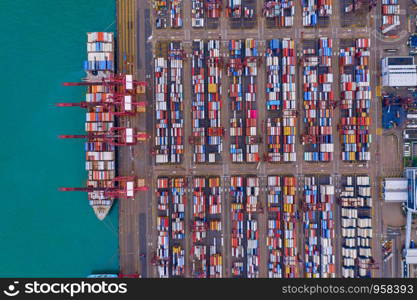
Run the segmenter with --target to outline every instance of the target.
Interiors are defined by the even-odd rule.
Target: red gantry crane
[[[117,146],[135,145],[139,142],[145,142],[149,137],[149,135],[143,132],[136,132],[136,130],[132,128],[120,127],[112,127],[109,132],[103,133],[91,133],[84,135],[60,135],[59,138],[64,139],[76,138],[87,139],[102,139],[112,145]]]
[[[120,94],[109,94],[106,98],[96,102],[87,102],[85,101],[77,103],[57,103],[56,106],[59,107],[78,107],[85,108],[97,106],[104,106],[109,107],[113,106],[116,110],[110,110],[110,113],[117,116],[122,116],[133,115],[139,112],[145,112],[146,102],[136,102],[132,101],[132,95],[128,94],[118,93]]]
[[[94,81],[72,82],[66,82],[62,84],[65,86],[92,86],[97,85],[117,87],[123,87],[127,91],[133,91],[137,93],[144,93],[147,83],[142,81],[138,81],[133,79],[133,75],[123,74],[116,74],[103,79],[100,81]]]
[[[134,199],[136,192],[141,191],[147,191],[149,188],[145,184],[145,180],[132,176],[127,176],[123,177],[119,176],[112,179],[110,187],[94,187],[90,186],[84,187],[71,187],[73,188],[66,187],[62,187],[58,189],[61,191],[71,191],[92,192],[103,191],[104,195],[110,198],[127,199]]]

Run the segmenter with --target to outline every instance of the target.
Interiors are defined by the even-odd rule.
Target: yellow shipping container
[[[217,84],[211,83],[209,84],[208,85],[208,92],[211,93],[217,93]]]

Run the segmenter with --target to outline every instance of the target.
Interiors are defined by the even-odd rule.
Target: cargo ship
[[[103,220],[109,212],[114,200],[111,196],[106,195],[105,189],[112,187],[115,176],[115,147],[109,143],[103,138],[97,138],[97,135],[107,133],[114,125],[114,115],[110,110],[109,106],[101,105],[109,101],[114,93],[114,86],[98,85],[87,85],[86,102],[92,104],[86,111],[86,118],[85,129],[88,134],[94,134],[96,137],[88,138],[85,144],[86,158],[86,169],[88,173],[87,187],[92,187],[97,189],[88,193],[89,204],[91,205],[98,219]],[[95,82],[99,82],[114,75],[114,37],[113,33],[105,32],[92,32],[87,34],[87,61],[84,62],[84,69],[86,73],[85,81]]]

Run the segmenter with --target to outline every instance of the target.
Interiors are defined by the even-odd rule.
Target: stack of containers
[[[169,277],[169,265],[170,257],[169,253],[170,247],[169,234],[170,228],[169,212],[170,200],[169,179],[166,177],[159,177],[157,180],[157,184],[156,195],[158,202],[158,207],[157,228],[158,234],[157,247],[157,251],[156,256],[158,263],[158,271],[159,277],[164,278]]]
[[[102,72],[109,73],[107,72],[114,73],[114,55],[113,42],[114,38],[113,33],[109,32],[92,32],[87,34],[87,61],[84,62],[84,70],[90,74],[94,71],[103,74]]]
[[[363,161],[370,161],[370,151],[369,151],[371,140],[371,134],[369,133],[371,120],[370,116],[371,92],[369,63],[370,65],[370,52],[369,48],[370,44],[370,39],[356,39],[356,49],[357,65],[355,68],[356,93],[355,98],[356,114],[356,122],[357,130],[356,134],[357,148],[356,160]]]
[[[258,236],[258,223],[256,219],[251,219],[252,215],[249,215],[247,222],[247,278],[259,278],[259,257]]]
[[[247,86],[245,93],[245,100],[246,120],[245,129],[246,158],[246,162],[259,162],[259,145],[257,137],[257,117],[256,96],[257,84],[256,86],[257,70],[257,58],[258,54],[257,49],[257,41],[253,39],[245,39],[245,54],[244,73]]]
[[[207,250],[205,245],[193,245],[191,252],[192,256],[192,273],[194,278],[206,278],[207,276],[207,258],[206,256]]]
[[[280,51],[281,47],[279,39],[268,40],[268,45],[266,51],[266,69],[267,75],[266,92],[266,96],[267,110],[279,110],[281,106],[281,98],[280,89],[281,85],[280,78],[280,57],[281,59]]]
[[[203,28],[204,26],[204,0],[192,0],[192,6],[191,17],[192,27],[195,28]]]
[[[303,85],[305,114],[304,122],[306,131],[304,137],[303,144],[307,144],[304,156],[304,161],[331,161],[333,157],[333,153],[332,118],[333,111],[330,105],[334,99],[331,86],[333,81],[333,76],[331,67],[332,45],[332,40],[324,37],[319,40],[318,55],[317,57],[315,48],[304,49],[303,53],[304,55],[303,65],[304,65],[303,75],[304,87]]]
[[[171,124],[169,133],[170,139],[170,163],[181,163],[183,158],[184,148],[184,143],[183,139],[184,135],[183,102],[183,80],[182,76],[183,66],[183,57],[182,44],[179,42],[170,42],[169,45],[168,56],[170,67],[170,82],[169,89],[170,93],[169,108],[170,114],[169,118]]]
[[[333,211],[334,195],[335,193],[333,185],[328,184],[326,185],[320,185],[320,198],[321,210],[320,214],[321,222],[320,226],[321,230],[320,232],[321,266],[321,278],[335,278],[336,274],[335,267],[335,258],[334,245],[333,241],[335,238]]]
[[[185,208],[186,200],[185,177],[175,177],[170,180],[170,187],[172,200],[171,209],[171,235],[173,247],[172,248],[173,254],[173,258],[172,269],[173,275],[177,276],[184,275],[184,246],[180,246],[185,244]]]
[[[182,28],[183,24],[182,15],[182,0],[170,0],[171,6],[171,16],[170,21],[171,19],[171,28]]]
[[[259,278],[259,257],[258,234],[257,207],[258,203],[259,189],[259,178],[257,177],[250,176],[246,178],[246,212],[248,216],[247,225],[247,233],[246,231],[247,239],[247,278]]]
[[[169,130],[168,95],[168,60],[162,57],[155,58],[155,102],[156,122],[155,145],[155,159],[157,164],[169,162]]]
[[[193,206],[192,231],[193,241],[194,245],[204,242],[207,235],[206,208],[206,204],[207,200],[204,189],[206,186],[205,178],[201,177],[195,177],[193,180]],[[194,277],[200,277],[204,275],[199,273],[200,274],[193,274]]]
[[[169,217],[159,216],[157,218],[157,225],[158,235],[157,246],[156,257],[158,261],[158,273],[160,278],[169,278],[169,271],[168,269],[170,257],[169,254]]]
[[[316,26],[317,24],[317,0],[302,0],[303,16],[303,26],[307,27]]]
[[[155,19],[156,25],[157,28],[162,29],[166,28],[167,26],[168,5],[168,1],[164,0],[155,0],[154,3],[154,8],[156,15]]]
[[[222,205],[221,188],[220,177],[216,176],[217,177],[210,177],[207,179],[208,183],[208,187],[207,191],[208,195],[208,210],[209,232],[211,237],[213,237],[213,242],[210,246],[210,267],[209,278],[222,278],[222,256],[220,248],[222,237],[222,226],[221,219],[222,209]]]
[[[208,58],[207,62],[208,74],[208,97],[207,108],[209,124],[208,123],[207,138],[207,142],[208,146],[206,150],[209,163],[214,163],[221,160],[221,154],[223,143],[223,128],[221,125],[221,118],[220,114],[221,104],[221,75],[220,52],[220,40],[208,40]]]
[[[333,212],[334,194],[334,186],[330,184],[325,184],[317,185],[315,177],[305,177],[305,184],[304,188],[305,202],[304,201],[305,209],[304,216],[305,240],[306,244],[305,249],[305,275],[309,278],[335,278],[335,261],[334,246],[332,241],[335,237],[334,228]]]
[[[319,202],[318,187],[315,182],[315,177],[305,177],[304,192],[304,213],[303,217],[305,246],[304,253],[304,264],[305,268],[304,273],[306,278],[320,278],[320,255],[319,242],[320,228],[319,230],[320,222],[320,207]]]
[[[244,228],[244,204],[245,200],[244,183],[244,178],[241,176],[231,176],[231,186],[230,190],[231,202],[231,208],[232,220],[231,224],[232,228],[231,236],[232,254],[232,275],[238,277],[242,276],[244,273],[244,258],[245,254],[244,247],[244,240],[246,235]]]
[[[297,234],[296,203],[295,199],[296,189],[296,177],[284,177],[283,207],[282,214],[283,225],[284,239],[283,247],[284,259],[283,263],[284,269],[284,278],[296,278],[298,274],[297,259],[298,254],[297,249]]]
[[[274,19],[275,23],[275,26],[280,27],[291,27],[293,26],[295,11],[295,1],[291,0],[279,0],[277,1],[265,0],[263,11],[263,15],[268,19]]]
[[[382,7],[381,5],[382,13],[382,33],[385,33],[396,27],[400,25],[400,6],[398,0],[382,0]]]
[[[295,143],[296,127],[296,84],[296,57],[294,40],[284,38],[282,41],[282,74],[281,79],[282,85],[283,115],[282,119],[283,133],[283,162],[292,162],[296,161]]]
[[[229,49],[230,57],[227,70],[227,74],[230,79],[229,92],[229,97],[231,100],[231,107],[233,114],[230,123],[230,135],[231,139],[230,144],[230,152],[233,162],[244,162],[244,150],[243,146],[244,142],[243,133],[244,130],[243,125],[243,121],[241,116],[243,109],[242,72],[243,74],[242,65],[242,40],[229,40]]]
[[[370,52],[369,49],[369,39],[356,39],[356,47],[351,47],[340,50],[341,80],[341,108],[342,114],[340,130],[342,147],[342,160],[347,161],[366,161],[370,160],[370,154],[369,149],[372,138],[369,132],[369,126],[371,121],[370,116],[371,91],[370,82],[369,59]]]
[[[241,18],[242,12],[242,0],[228,0],[227,9],[227,13],[228,17],[235,19]]]
[[[340,196],[342,224],[342,277],[348,278],[367,277],[371,277],[370,263],[372,260],[372,253],[371,249],[372,241],[372,205],[370,179],[368,176],[346,176],[346,183]]]
[[[192,114],[192,135],[194,148],[193,161],[198,163],[202,163],[206,162],[206,147],[207,149],[205,130],[206,117],[205,102],[205,71],[204,67],[205,63],[204,48],[204,42],[201,40],[193,40],[192,67],[192,85],[193,89]]]
[[[221,5],[221,0],[206,0],[207,17],[213,19],[217,19],[220,17]]]
[[[212,278],[222,278],[223,269],[222,266],[223,266],[222,261],[222,256],[216,248],[216,245],[212,245],[214,246],[210,246],[210,260],[209,265],[210,263],[209,272],[209,277]]]
[[[281,177],[277,176],[268,176],[268,192],[267,197],[268,213],[268,217],[267,238],[266,243],[268,250],[268,278],[283,278],[282,269],[283,243],[282,239],[283,233],[281,224],[282,206],[282,194]]]
[[[185,272],[185,252],[184,248],[179,245],[175,245],[172,249],[172,275],[175,276],[184,276]]]
[[[266,70],[267,74],[266,91],[266,100],[268,115],[272,115],[280,112],[282,103],[281,98],[281,80],[280,82],[281,74],[280,64],[281,58],[281,40],[274,39],[268,41],[266,53]],[[282,160],[282,151],[281,147],[282,131],[282,125],[281,118],[277,117],[270,117],[266,119],[267,137],[267,144],[268,154],[267,160],[271,162],[278,162]]]
[[[318,0],[318,8],[319,16],[331,16],[332,14],[332,1],[334,0]]]

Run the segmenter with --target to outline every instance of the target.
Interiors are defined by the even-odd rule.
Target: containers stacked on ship
[[[335,261],[334,246],[332,242],[334,238],[333,204],[334,200],[334,186],[329,183],[330,179],[328,177],[321,178],[317,178],[313,176],[306,176],[304,186],[303,218],[305,246],[304,251],[304,257],[305,277],[310,278],[317,278],[321,277],[326,278],[335,277]]]
[[[268,176],[267,197],[268,216],[267,235],[266,243],[268,250],[268,278],[282,278],[283,276],[282,268],[283,254],[283,240],[282,217],[282,200],[283,194],[281,177],[277,176]]]
[[[303,26],[310,27],[320,25],[328,25],[329,18],[332,14],[332,0],[302,0],[303,14]]]
[[[258,208],[259,184],[259,178],[254,176],[248,176],[246,179],[246,200],[247,226],[246,225],[247,231],[246,233],[247,237],[247,247],[246,251],[247,255],[247,278],[259,278],[259,266],[258,225]]]
[[[168,60],[164,57],[156,57],[154,61],[155,68],[154,72],[155,84],[155,108],[156,118],[155,147],[155,160],[157,164],[166,163],[170,162],[170,143],[169,135],[171,126],[170,125],[170,106],[168,100]]]
[[[245,209],[246,195],[244,187],[244,176],[231,176],[230,189],[231,211],[232,218],[231,227],[232,230],[231,235],[232,257],[232,277],[246,277],[246,269],[247,261],[245,260],[246,256],[246,227]]]
[[[203,28],[205,24],[204,21],[205,14],[204,11],[204,0],[192,0],[192,4],[191,19],[192,24],[191,22],[193,28]]]
[[[348,278],[365,277],[371,277],[372,261],[373,261],[371,248],[372,242],[372,203],[370,181],[369,176],[343,176],[342,181],[343,188],[340,195],[341,217],[342,253],[342,277]]]
[[[296,58],[295,54],[294,41],[290,39],[283,39],[281,40],[272,40],[268,41],[266,54],[267,76],[266,88],[267,100],[267,117],[266,121],[267,137],[267,147],[268,151],[266,159],[271,162],[292,162],[296,160],[295,143],[296,127],[296,85],[295,81],[296,67]]]
[[[91,32],[87,34],[87,61],[84,61],[84,70],[87,74],[87,80],[99,80],[106,77],[111,76],[114,72],[114,36],[112,32]]]
[[[86,163],[85,167],[88,173],[87,187],[92,187],[100,189],[111,188],[113,185],[112,181],[115,177],[115,147],[102,138],[98,137],[88,138],[85,144],[86,159]],[[114,73],[114,38],[113,33],[105,32],[91,32],[87,34],[87,61],[84,62],[84,69],[87,75],[85,81],[99,81],[113,75]],[[108,132],[114,125],[115,120],[113,115],[109,106],[105,105],[94,105],[86,108],[86,114],[85,131],[89,134],[102,134]],[[107,196],[104,190],[98,190],[96,191],[88,192],[89,203],[92,207],[98,218],[102,220],[107,214],[113,203],[113,197]],[[102,85],[92,85],[87,87],[86,100],[87,103],[107,103],[115,92],[114,87]]]
[[[244,162],[244,150],[245,152],[244,143],[244,127],[245,123],[243,122],[244,110],[242,77],[243,71],[243,63],[242,59],[243,55],[243,44],[241,40],[229,40],[229,60],[227,66],[227,74],[229,77],[229,85],[228,94],[231,101],[230,105],[232,113],[230,121],[230,153],[233,162]]]
[[[185,217],[186,195],[186,183],[184,177],[174,177],[170,179],[170,186],[171,200],[170,204],[171,232],[171,243],[170,243],[172,251],[172,276],[184,276],[185,271],[184,266],[185,230]]]
[[[245,87],[245,110],[246,114],[245,125],[245,137],[246,151],[244,151],[246,158],[245,157],[246,162],[254,163],[259,161],[259,139],[257,135],[257,113],[256,96],[257,86],[256,82],[257,78],[257,61],[258,53],[257,48],[258,44],[256,40],[252,39],[245,39],[245,44],[244,78],[243,79]]]
[[[170,253],[170,222],[169,211],[171,200],[169,185],[169,177],[158,177],[157,180],[157,184],[156,195],[158,206],[157,226],[158,236],[157,244],[156,259],[158,270],[159,277],[164,278],[168,278],[170,275]]]
[[[170,10],[171,14],[170,16],[171,28],[182,28],[183,24],[182,13],[182,9],[183,1],[181,0],[170,0]]]
[[[167,28],[168,24],[168,1],[163,1],[158,0],[154,1],[154,6],[155,20],[156,28],[161,29]]]
[[[264,0],[263,15],[267,18],[267,23],[271,28],[272,26],[279,27],[291,27],[293,26],[295,11],[295,0],[278,0],[274,1],[270,0]]]
[[[297,234],[297,216],[296,211],[297,211],[295,195],[296,193],[296,178],[291,176],[287,176],[283,178],[284,193],[283,191],[283,202],[282,217],[284,237],[283,248],[284,258],[283,262],[284,274],[284,278],[296,278],[298,275],[298,265]]]
[[[382,0],[382,7],[381,5],[382,13],[382,23],[381,29],[383,34],[387,33],[394,29],[400,25],[400,8],[399,1],[397,0]]]
[[[204,260],[198,260],[195,256],[193,262],[193,277],[200,278],[222,278],[222,272],[221,237],[222,228],[220,219],[222,208],[222,204],[220,186],[220,177],[195,177],[193,180],[193,209],[192,228],[193,254],[202,252],[196,249],[204,246]],[[207,250],[211,251],[208,254]]]
[[[302,137],[302,142],[305,146],[304,161],[331,161],[333,158],[333,148],[334,150],[332,131],[332,119],[333,113],[332,104],[334,100],[332,89],[333,76],[331,67],[332,45],[332,40],[324,37],[316,41],[304,41],[303,58],[303,89],[305,114],[304,119],[305,127],[305,131]]]
[[[370,39],[356,39],[356,47],[348,47],[340,50],[341,82],[341,117],[340,131],[342,147],[342,160],[347,161],[366,161],[370,160],[370,154],[369,149],[372,137],[369,131],[369,126],[371,121],[370,116],[371,91],[370,82],[369,59],[370,52],[369,48]]]

